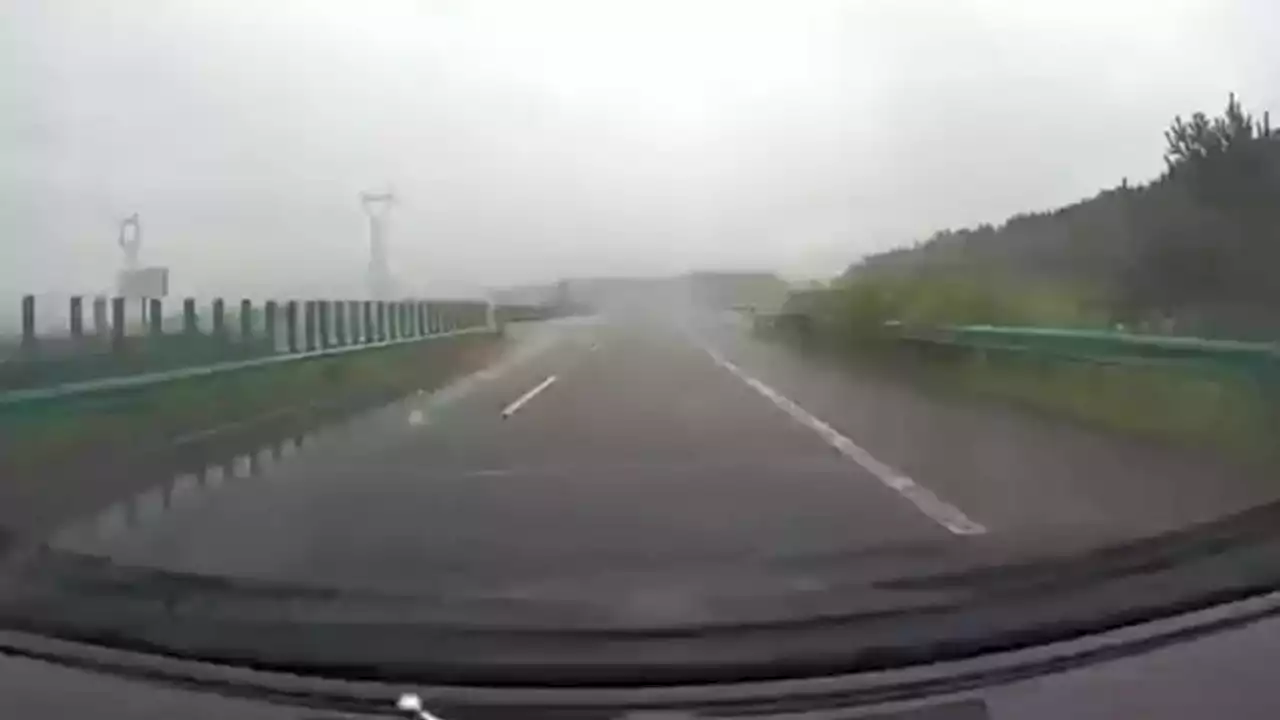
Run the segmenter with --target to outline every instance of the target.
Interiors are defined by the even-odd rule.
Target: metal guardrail
[[[149,373],[112,377],[41,388],[21,390],[0,394],[0,408],[30,402],[145,387],[186,379],[217,375],[267,366],[333,357],[351,353],[400,346],[422,342],[495,332],[496,328],[485,325],[476,327],[373,343],[335,347],[315,351],[272,355],[240,361],[227,362]]]
[[[902,341],[948,345],[980,351],[998,351],[1028,353],[1078,361],[1117,364],[1190,365],[1210,369],[1242,371],[1252,374],[1270,374],[1280,370],[1280,346],[1275,344],[1146,335],[1112,331],[978,325],[913,328],[898,324],[890,324]]]
[[[887,336],[903,342],[949,347],[977,352],[1001,352],[1102,364],[1132,364],[1242,373],[1280,383],[1280,343],[1270,343],[1204,339],[1194,337],[1150,335],[1110,330],[978,325],[919,326],[890,320],[884,324]],[[813,318],[804,312],[782,312],[774,314],[753,314],[753,325],[758,331],[787,329],[802,336],[815,332]]]
[[[377,346],[403,338],[415,338],[490,324],[494,319],[486,302],[409,300],[389,302],[333,300],[268,301],[259,305],[248,299],[239,300],[230,314],[225,300],[213,299],[204,312],[206,331],[201,330],[201,315],[193,298],[183,299],[181,315],[167,318],[161,300],[127,301],[122,298],[93,298],[92,325],[86,326],[84,297],[71,297],[63,327],[37,328],[36,297],[22,298],[21,334],[12,338],[0,364],[0,389],[19,391],[88,383],[94,381],[240,363],[283,356],[301,356],[336,348]],[[180,321],[180,330],[173,331],[168,320]],[[139,317],[131,318],[131,310],[141,310]]]

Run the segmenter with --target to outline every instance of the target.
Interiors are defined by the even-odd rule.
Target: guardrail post
[[[387,303],[384,301],[378,301],[377,306],[377,341],[384,342],[388,339],[387,332]]]
[[[242,299],[240,302],[239,312],[240,328],[240,339],[242,343],[248,344],[253,339],[253,320],[252,316],[253,308],[252,301],[248,299]]]
[[[278,343],[277,332],[277,321],[278,303],[274,300],[270,300],[265,303],[264,310],[264,333],[268,343],[271,353],[277,352]]]
[[[346,301],[333,301],[334,315],[334,342],[336,346],[341,347],[348,345],[347,334],[346,321],[348,314],[348,305]]]
[[[348,301],[348,310],[350,329],[349,334],[350,340],[350,344],[360,344],[362,341],[360,326],[360,303],[357,301]]]
[[[418,301],[415,304],[415,319],[416,335],[420,337],[427,335],[424,302]]]
[[[438,308],[435,303],[427,302],[427,312],[428,334],[436,334],[440,332],[440,325],[439,321]]]
[[[399,302],[391,301],[388,305],[388,327],[390,340],[397,340],[400,335],[400,327],[402,316],[400,311],[401,307]]]
[[[109,332],[107,317],[107,310],[106,299],[102,297],[95,297],[93,301],[92,310],[94,325],[94,332],[95,336],[102,338],[107,336]]]
[[[225,301],[221,298],[215,298],[212,304],[212,334],[217,338],[221,340],[225,339]]]
[[[329,330],[331,311],[331,301],[323,300],[317,303],[318,316],[319,338],[318,342],[320,349],[329,349],[331,340]]]
[[[192,298],[185,298],[183,302],[183,333],[189,336],[198,334],[195,300]]]
[[[316,301],[309,300],[304,302],[304,347],[307,352],[313,352],[316,348]]]
[[[149,334],[154,337],[162,336],[163,332],[163,327],[162,323],[163,319],[162,301],[158,298],[152,298],[147,301],[149,306],[148,311]]]
[[[126,323],[126,302],[124,297],[114,297],[111,302],[112,329],[111,340],[113,352],[118,352],[123,350],[125,337]]]
[[[69,310],[70,334],[73,339],[78,340],[83,339],[83,298],[79,296],[70,297]]]
[[[408,325],[408,307],[407,303],[403,301],[396,302],[399,337],[406,338],[410,336]]]
[[[26,295],[22,297],[21,306],[21,312],[22,334],[21,343],[22,347],[29,349],[34,348],[36,343],[35,318],[35,299],[34,295]]]
[[[362,323],[361,343],[366,344],[372,342],[375,335],[374,310],[374,306],[372,301],[362,301],[363,317]]]
[[[288,353],[298,353],[298,302],[294,300],[287,301],[285,318],[286,324],[286,334]]]

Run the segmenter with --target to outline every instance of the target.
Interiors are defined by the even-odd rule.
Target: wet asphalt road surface
[[[592,578],[630,573],[686,575],[715,567],[766,567],[799,559],[981,544],[1011,547],[1074,547],[1151,534],[1247,507],[1267,494],[1257,479],[1214,460],[995,408],[951,405],[902,384],[815,365],[780,347],[760,343],[725,317],[682,322],[594,317],[517,328],[512,351],[499,363],[436,394],[411,397],[320,432],[284,454],[277,448],[237,459],[208,477],[187,476],[67,525],[56,542],[118,561],[181,571],[393,592],[438,593],[460,577],[482,577],[529,589],[556,577]]]

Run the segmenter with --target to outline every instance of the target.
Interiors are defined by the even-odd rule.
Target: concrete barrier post
[[[362,301],[363,314],[362,321],[362,333],[361,337],[363,345],[374,341],[375,335],[374,306],[372,301]]]
[[[79,340],[83,338],[83,298],[79,296],[70,297],[69,310],[70,332],[72,339]]]
[[[107,307],[105,298],[101,297],[95,297],[92,306],[92,312],[94,327],[94,335],[100,338],[106,337],[109,331],[107,316]]]
[[[286,303],[285,320],[285,328],[288,353],[297,353],[299,349],[298,342],[298,302],[295,300],[291,300]]]
[[[26,295],[22,298],[21,305],[21,344],[23,348],[33,349],[37,343],[35,312],[35,299],[34,295]]]
[[[162,301],[158,298],[152,298],[148,300],[148,332],[153,337],[160,337],[163,333],[163,312]]]
[[[270,352],[276,352],[278,347],[277,328],[277,321],[278,303],[273,300],[268,300],[264,306],[263,315],[264,335]]]
[[[185,335],[192,336],[198,334],[195,300],[192,298],[185,298],[183,302],[183,331]]]
[[[377,301],[377,342],[383,342],[388,339],[387,332],[387,303],[384,301]]]
[[[111,344],[113,352],[121,352],[124,348],[126,325],[126,302],[124,297],[114,297],[111,302],[111,317],[112,323]]]
[[[252,301],[248,299],[242,299],[240,302],[239,312],[240,338],[242,343],[248,344],[253,339],[253,308]]]
[[[348,345],[348,336],[346,324],[348,313],[348,305],[346,301],[334,301],[333,305],[334,311],[334,342],[336,346],[341,347]]]
[[[306,352],[313,352],[316,348],[316,302],[312,300],[304,301],[304,348]]]
[[[401,308],[400,303],[392,301],[388,305],[388,318],[389,340],[397,340],[400,335]]]
[[[318,343],[319,349],[328,349],[331,343],[330,330],[331,305],[330,301],[323,300],[317,302],[318,322]]]
[[[221,340],[225,338],[226,331],[225,324],[225,301],[221,298],[216,298],[212,304],[212,335]]]

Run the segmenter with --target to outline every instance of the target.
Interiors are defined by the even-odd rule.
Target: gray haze
[[[138,210],[146,223],[145,261],[173,267],[176,293],[356,294],[362,286],[367,241],[356,193],[390,183],[405,200],[394,214],[392,258],[402,288],[432,294],[473,293],[482,287],[588,274],[653,274],[698,267],[773,268],[795,275],[831,274],[861,254],[910,241],[941,227],[1000,220],[1011,213],[1061,204],[1160,171],[1163,127],[1175,113],[1219,109],[1232,89],[1253,109],[1280,108],[1280,19],[1271,0],[1231,3],[1213,0],[1027,2],[1020,0],[833,2],[776,1],[490,2],[383,0],[129,0],[7,0],[0,12],[0,35],[10,56],[0,72],[0,221],[5,231],[0,294],[109,288],[118,257],[115,221]]]

